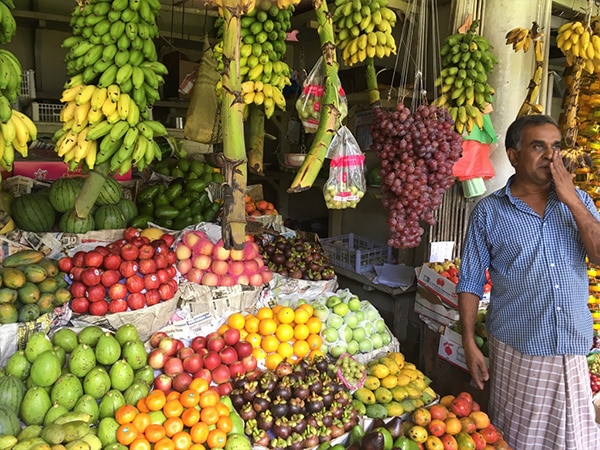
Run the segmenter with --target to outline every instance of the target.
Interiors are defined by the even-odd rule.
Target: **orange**
[[[175,448],[175,450],[187,450],[191,447],[192,443],[191,435],[186,431],[182,431],[177,433],[171,437]]]
[[[324,358],[325,356],[325,355],[321,350],[315,349],[316,350],[311,350],[311,351],[308,356],[310,357],[308,358],[314,359],[318,357],[320,358]]]
[[[276,318],[279,312],[283,307],[283,306],[278,304],[276,305],[275,305],[271,308],[273,312],[273,317]]]
[[[319,350],[322,344],[322,339],[320,335],[318,334],[310,334],[306,340],[311,350]]]
[[[304,340],[309,336],[310,332],[310,331],[307,325],[303,323],[299,324],[294,325],[294,338],[297,340]]]
[[[283,359],[285,359],[290,358],[294,353],[294,351],[291,343],[287,342],[281,342],[278,347],[277,349],[277,353],[283,357]]]
[[[156,443],[157,442],[166,436],[166,432],[165,428],[161,425],[155,424],[149,424],[144,431],[144,435],[147,440],[152,443]]]
[[[269,319],[273,318],[273,312],[271,308],[266,307],[262,307],[257,311],[256,316],[259,320],[261,320],[269,318]]]
[[[309,315],[309,318],[313,316],[314,312],[314,308],[310,304],[306,303],[303,303],[297,307],[297,311],[299,309],[303,309],[307,311]]]
[[[312,315],[309,311],[305,308],[298,307],[294,312],[294,321],[297,325],[300,324],[304,324],[309,320]]]
[[[265,364],[266,368],[270,370],[274,370],[277,366],[279,363],[283,361],[283,357],[280,354],[276,353],[271,353],[266,356],[265,360]]]
[[[303,358],[309,354],[311,349],[308,343],[304,340],[298,340],[294,342],[293,347],[293,351],[295,356],[299,358]]]
[[[260,322],[260,319],[253,315],[247,315],[245,319],[244,329],[249,333],[256,333],[258,330],[258,326]]]
[[[227,433],[222,430],[216,428],[210,431],[209,431],[207,439],[208,448],[213,449],[220,448],[224,448],[227,440]]]
[[[173,441],[168,437],[164,437],[164,438],[154,444],[153,449],[156,450],[175,450],[175,447]]]
[[[232,430],[233,426],[232,419],[228,416],[220,416],[218,420],[216,426],[217,428],[222,430],[227,433],[228,433]]]
[[[218,334],[222,335],[230,328],[229,325],[225,324],[222,324],[217,330]]]
[[[138,413],[137,409],[134,405],[126,404],[121,406],[116,410],[115,417],[117,423],[122,424],[131,423]]]
[[[208,390],[209,384],[207,380],[203,378],[195,378],[191,383],[189,387],[190,389],[195,391],[199,393],[200,394]]]
[[[262,338],[261,343],[261,348],[267,353],[271,353],[277,351],[280,342],[279,340],[276,336],[272,335],[267,335]]]
[[[150,425],[151,421],[149,414],[145,413],[140,413],[135,416],[135,417],[132,422],[139,434],[140,433],[144,433],[145,430],[148,425]]]
[[[146,405],[150,411],[158,411],[162,409],[166,402],[166,394],[162,391],[157,389],[150,392],[146,398]]]
[[[195,423],[190,429],[190,434],[193,442],[196,443],[202,444],[206,441],[208,434],[209,430],[208,425],[202,422]]]
[[[280,342],[286,342],[290,340],[294,337],[294,329],[290,324],[286,323],[281,323],[283,324],[278,325],[277,329],[275,333]]]
[[[197,405],[199,400],[199,393],[193,389],[189,389],[182,392],[179,398],[179,400],[184,407],[188,408],[193,407]]]
[[[200,420],[210,426],[217,423],[219,416],[219,412],[215,406],[206,406],[201,409],[200,414]]]
[[[151,450],[151,447],[152,448],[150,443],[146,438],[142,436],[138,436],[129,446],[129,450]]]
[[[130,423],[124,423],[126,424],[121,424],[117,430],[116,436],[118,442],[122,444],[127,446],[133,442],[137,438],[138,434],[137,430],[136,430],[135,426]]]
[[[175,400],[179,399],[180,395],[181,394],[177,391],[171,391],[166,394],[166,398],[167,402],[171,400]]]
[[[251,344],[253,348],[257,348],[260,347],[261,343],[261,337],[258,333],[254,332],[250,332],[252,333],[249,333],[245,340]]]
[[[252,354],[257,360],[261,361],[265,359],[267,355],[267,354],[263,348],[262,347],[258,347],[253,350]]]
[[[277,329],[277,323],[274,319],[270,318],[268,318],[260,320],[259,325],[259,333],[263,336],[265,336],[273,334]]]
[[[166,432],[166,436],[170,437],[180,431],[184,430],[184,425],[182,419],[178,417],[172,417],[174,418],[169,418],[163,423],[163,427],[164,427]]]
[[[183,412],[184,408],[180,401],[177,398],[172,400],[167,400],[163,408],[163,412],[167,418],[180,417]]]
[[[191,427],[200,420],[200,412],[198,409],[194,407],[190,407],[185,410],[181,415],[181,419],[183,423],[186,427]]]
[[[202,409],[209,406],[214,406],[220,401],[220,397],[217,391],[212,389],[209,389],[201,394],[199,400],[199,404]]]
[[[146,403],[146,399],[145,397],[141,397],[136,404],[136,406],[139,412],[144,413],[146,413],[150,411]]]
[[[290,324],[294,321],[295,317],[295,313],[293,309],[291,307],[286,306],[282,307],[281,307],[277,313],[277,319],[280,324]]]
[[[320,319],[316,317],[311,317],[306,323],[309,329],[311,334],[318,334],[321,330],[322,327],[322,323]]]
[[[192,443],[192,444],[189,449],[190,450],[206,450],[206,449],[202,444],[198,443]]]
[[[233,313],[228,317],[227,321],[227,325],[232,328],[234,328],[238,330],[240,330],[244,329],[245,323],[245,318],[243,314],[239,313]]]

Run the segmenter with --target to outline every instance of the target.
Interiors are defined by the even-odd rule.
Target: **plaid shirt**
[[[482,296],[485,282],[485,269],[488,267],[493,285],[486,320],[487,331],[498,339],[525,354],[540,355],[587,354],[593,342],[592,318],[587,305],[588,295],[588,282],[585,252],[574,218],[568,208],[559,200],[553,186],[548,198],[544,218],[540,218],[527,204],[512,195],[510,190],[511,178],[505,187],[482,199],[475,207],[469,222],[460,269],[457,292],[467,292]],[[590,212],[600,221],[600,216],[591,198],[584,191],[577,189],[577,193]]]

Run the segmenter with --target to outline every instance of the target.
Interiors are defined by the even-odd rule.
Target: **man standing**
[[[465,239],[457,289],[465,357],[474,382],[482,390],[485,381],[490,380],[489,412],[494,424],[504,432],[505,440],[516,450],[529,448],[581,450],[600,449],[600,432],[595,420],[586,356],[592,346],[593,334],[591,314],[587,306],[588,290],[586,255],[593,264],[600,264],[600,215],[589,195],[575,187],[572,175],[565,168],[560,155],[561,134],[555,120],[548,116],[535,115],[518,118],[508,129],[505,142],[508,158],[515,171],[503,188],[482,199],[473,210]],[[488,371],[482,354],[475,342],[475,325],[479,301],[483,294],[486,267],[490,274],[493,287],[486,317],[490,348],[490,367]]]

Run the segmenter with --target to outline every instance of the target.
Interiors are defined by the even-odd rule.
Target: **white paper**
[[[430,253],[429,262],[442,262],[446,260],[451,260],[452,256],[453,250],[455,243],[454,241],[442,241],[438,242],[432,242],[430,245]]]
[[[414,267],[411,267],[404,264],[396,264],[398,265],[384,263],[383,266],[375,266],[375,270],[378,276],[373,279],[373,283],[378,284],[383,284],[390,287],[411,287],[415,280],[415,271]]]

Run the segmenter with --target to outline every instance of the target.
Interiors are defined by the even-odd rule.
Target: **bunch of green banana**
[[[381,58],[396,54],[396,43],[391,31],[395,25],[397,18],[396,14],[387,6],[389,0],[336,0],[332,19],[334,26],[338,45],[342,53],[342,58],[345,64],[349,66],[365,61],[367,57],[376,57]]]
[[[273,94],[268,96],[254,95],[254,88],[243,91],[244,101],[247,105],[253,103],[259,105],[264,104],[266,118],[273,114],[275,105],[284,110],[286,106],[282,91],[285,86],[291,83],[290,78],[291,70],[285,62],[281,61],[286,51],[285,39],[291,26],[291,17],[296,0],[285,0],[291,5],[282,10],[274,3],[268,0],[258,0],[253,10],[241,18],[240,73],[242,82],[262,82],[257,86],[264,86],[266,91]],[[222,51],[222,40],[215,45],[213,49],[217,63],[217,70],[223,70]],[[215,24],[218,28],[218,35],[222,38],[222,18]]]
[[[26,158],[28,154],[28,142],[37,138],[37,128],[31,119],[22,113],[16,110],[11,110],[11,118],[5,122],[0,122],[0,166],[11,172],[14,159],[15,151],[16,151]]]
[[[117,0],[110,2],[99,0],[93,0],[75,8],[72,18],[73,35],[63,42],[63,47],[70,48],[66,55],[67,71],[71,77],[64,87],[61,100],[64,104],[60,117],[63,127],[55,133],[56,151],[72,170],[83,164],[90,170],[96,165],[110,161],[110,172],[126,173],[135,164],[140,171],[162,155],[154,137],[167,135],[166,128],[159,122],[150,120],[149,108],[160,98],[159,86],[164,83],[163,75],[167,73],[166,67],[158,61],[153,38],[159,35],[155,17],[160,7],[159,0]]]
[[[590,74],[600,72],[600,36],[592,29],[578,20],[573,22],[568,22],[559,27],[556,41],[559,48],[566,57],[567,65],[573,66],[577,58],[581,58],[584,70]]]
[[[527,52],[531,46],[533,42],[532,35],[532,30],[527,28],[520,27],[516,27],[508,32],[505,37],[506,41],[506,45],[512,45],[514,51],[517,52],[520,50],[523,50],[523,52]]]
[[[11,11],[15,6],[13,0],[0,0],[0,44],[6,44],[10,43],[15,34],[16,30],[16,22],[13,16]]]
[[[22,78],[22,68],[20,63],[14,54],[9,51],[4,49],[0,49],[0,96],[4,97],[8,103],[14,103],[20,94]],[[10,116],[7,117],[7,112],[0,107],[0,121],[6,121]],[[2,101],[0,101],[0,106],[2,106]]]
[[[441,91],[441,95],[434,101],[434,105],[447,108],[452,118],[455,122],[455,130],[461,135],[465,129],[469,134],[474,126],[483,127],[483,118],[482,113],[486,107],[493,100],[494,88],[486,81],[494,66],[498,61],[496,56],[492,53],[490,43],[483,37],[476,33],[478,24],[475,20],[466,33],[455,33],[446,38],[440,51],[442,58],[442,69],[435,82]]]

